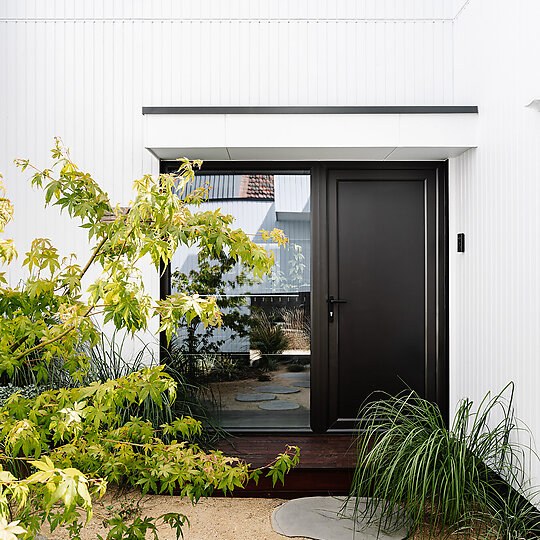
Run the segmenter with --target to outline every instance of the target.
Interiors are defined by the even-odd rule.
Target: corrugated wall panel
[[[81,2],[71,0],[0,0],[0,106],[0,169],[16,207],[16,220],[7,230],[23,253],[36,234],[51,237],[63,253],[85,255],[86,237],[53,209],[42,210],[42,195],[29,189],[26,175],[20,175],[11,163],[15,157],[26,157],[43,166],[48,166],[53,137],[59,135],[72,150],[73,159],[105,187],[114,202],[129,204],[133,179],[143,174],[158,172],[158,163],[143,147],[142,105],[211,105],[452,104],[452,12],[444,1],[412,0],[319,1],[311,2],[227,0],[184,1],[162,0],[96,0]],[[157,295],[159,281],[153,269],[145,269],[150,289]],[[22,274],[14,267],[9,279],[18,281]]]
[[[88,254],[86,236],[67,216],[60,216],[56,209],[43,209],[43,194],[30,189],[28,171],[22,174],[13,166],[13,158],[29,158],[41,167],[51,166],[50,153],[54,136],[59,136],[71,149],[73,159],[82,169],[90,171],[115,201],[125,205],[131,199],[133,179],[147,172],[158,173],[158,162],[142,147],[143,121],[141,114],[143,70],[133,59],[131,52],[133,43],[137,41],[125,23],[120,23],[122,32],[113,26],[118,23],[103,21],[0,21],[0,79],[4,82],[0,91],[0,172],[4,177],[9,196],[15,204],[15,220],[7,227],[6,236],[14,238],[21,258],[35,237],[52,238],[63,256],[77,252],[83,265]],[[156,297],[159,289],[155,269],[145,268],[149,291]],[[8,273],[11,282],[16,283],[25,277],[14,264]]]
[[[465,5],[455,23],[456,102],[479,104],[480,124],[479,146],[452,160],[450,170],[450,358],[452,408],[465,395],[479,401],[488,390],[497,391],[512,380],[516,385],[517,415],[530,426],[538,441],[540,426],[538,382],[540,378],[540,252],[538,248],[540,235],[540,113],[525,106],[532,100],[540,97],[540,72],[534,68],[540,58],[540,48],[536,22],[540,16],[540,5],[532,0],[522,2],[519,9],[504,0],[472,0]],[[466,233],[466,253],[455,254],[456,232]],[[540,466],[537,459],[533,459],[533,484],[540,485]]]
[[[276,212],[310,212],[310,179],[309,175],[277,175],[274,177],[275,195],[275,208]]]
[[[293,2],[289,0],[199,0],[195,2],[191,0],[95,0],[83,2],[72,0],[0,0],[0,16],[5,17],[32,18],[110,18],[123,19],[142,18],[215,19],[219,20],[236,19],[323,19],[327,18],[344,19],[448,19],[454,16],[457,4],[464,0],[339,0],[297,0]]]
[[[132,178],[157,168],[150,155],[142,149],[142,105],[377,104],[452,103],[451,22],[320,20],[186,20],[127,20],[134,12],[123,3],[94,2],[91,10],[78,4],[70,11],[70,2],[49,3],[46,12],[40,2],[3,2],[5,18],[38,16],[42,19],[0,21],[3,43],[0,66],[6,83],[0,90],[4,105],[0,167],[10,185],[22,183],[10,163],[14,157],[27,156],[44,164],[54,134],[62,137],[78,163],[102,181],[114,200],[126,205],[130,198]],[[162,3],[154,11],[142,6],[145,18],[161,14]],[[65,237],[66,246],[75,249],[79,242]],[[40,20],[62,16],[88,19]],[[31,233],[21,234],[19,228],[17,236],[27,242]],[[90,16],[103,17],[91,21]]]

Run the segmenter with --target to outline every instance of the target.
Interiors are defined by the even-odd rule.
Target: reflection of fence
[[[228,296],[245,296],[247,300],[247,306],[236,309],[244,313],[248,313],[255,308],[263,311],[274,320],[283,323],[283,311],[288,310],[302,310],[302,318],[305,322],[300,329],[303,335],[307,335],[307,339],[309,343],[310,311],[310,292],[296,292],[298,293],[230,295]],[[209,343],[223,342],[220,347],[220,353],[247,353],[250,348],[250,341],[249,336],[232,338],[233,331],[228,328],[212,328],[213,333]],[[187,332],[184,327],[176,331],[176,338],[181,343],[187,339]],[[197,327],[196,333],[200,338],[207,330],[202,324]],[[289,332],[295,329],[284,328]]]
[[[310,336],[311,332],[310,315],[310,292],[299,292],[294,294],[252,295],[251,302],[252,309],[258,309],[262,311],[272,320],[281,326],[287,338],[288,344],[288,349],[310,349]]]
[[[268,313],[285,308],[302,308],[308,317],[310,313],[310,292],[297,292],[299,293],[277,294],[255,294],[251,295],[251,306],[259,308]]]

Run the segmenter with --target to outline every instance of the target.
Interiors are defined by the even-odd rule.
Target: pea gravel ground
[[[244,498],[238,497],[233,498],[217,497],[201,500],[195,505],[185,498],[161,495],[141,496],[140,492],[119,493],[112,490],[94,504],[94,516],[81,535],[82,540],[96,540],[99,533],[106,538],[107,530],[102,526],[103,519],[120,510],[139,508],[141,516],[156,516],[170,512],[178,512],[188,516],[190,527],[184,526],[184,539],[189,540],[286,540],[284,536],[278,534],[272,530],[270,518],[274,509],[285,501],[281,499]],[[42,532],[47,540],[69,540],[69,535],[65,530],[57,529],[52,533],[45,527]],[[176,540],[175,533],[166,525],[161,525],[158,535],[160,540]],[[445,540],[467,540],[467,536],[445,536]],[[415,535],[411,540],[428,540],[429,535]],[[302,537],[296,537],[301,540],[309,540]],[[432,537],[429,540],[440,540]]]
[[[169,512],[178,512],[188,516],[190,527],[184,526],[184,539],[189,540],[208,540],[212,539],[229,540],[284,540],[285,537],[274,532],[271,526],[270,517],[274,508],[283,503],[283,499],[241,498],[233,498],[215,497],[199,501],[195,506],[189,500],[176,497],[158,495],[142,497],[137,493],[120,495],[108,494],[94,505],[95,514],[89,525],[82,531],[82,540],[96,540],[98,533],[106,537],[106,530],[102,524],[103,518],[111,515],[112,511],[106,507],[112,506],[116,510],[129,507],[140,500],[141,516],[155,516]],[[66,540],[70,538],[66,531],[57,529],[53,533],[43,528],[43,533],[49,540]],[[177,537],[167,524],[159,529],[159,540],[173,540]]]

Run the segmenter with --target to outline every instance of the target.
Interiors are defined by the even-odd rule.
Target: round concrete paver
[[[264,386],[256,387],[251,388],[256,392],[268,393],[279,394],[287,394],[296,393],[300,391],[299,389],[286,386],[272,385],[268,385]]]
[[[342,513],[345,497],[305,497],[288,501],[275,509],[271,517],[272,527],[277,533],[289,537],[304,537],[316,540],[364,540],[403,540],[407,538],[407,527],[402,527],[392,532],[386,533],[378,528],[378,524],[366,525],[360,518],[356,525],[352,517],[356,499],[351,499]],[[362,498],[358,501],[360,515],[367,499]]]
[[[268,401],[276,399],[276,395],[264,393],[242,393],[236,395],[235,399],[240,402],[251,402],[264,401]]]
[[[291,372],[281,373],[277,375],[278,377],[289,380],[300,381],[309,381],[310,379],[310,373],[309,371],[307,372]]]
[[[293,383],[292,382],[292,386],[302,388],[310,388],[310,381],[301,381]]]
[[[274,411],[282,411],[298,409],[300,405],[294,402],[279,400],[271,401],[262,403],[258,406],[260,409]]]

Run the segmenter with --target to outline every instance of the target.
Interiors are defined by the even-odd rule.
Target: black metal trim
[[[276,198],[264,197],[225,197],[221,198],[217,197],[210,197],[204,201],[207,202],[229,202],[233,201],[256,202],[273,202]]]
[[[437,220],[438,224],[437,285],[437,358],[436,391],[438,398],[438,404],[443,418],[449,425],[450,419],[449,370],[449,187],[449,163],[447,159],[436,171],[438,179],[437,185],[438,189]]]
[[[142,115],[169,114],[478,114],[478,106],[458,105],[424,105],[418,106],[414,105],[406,106],[394,105],[396,106],[186,106],[154,106],[142,107]]]
[[[312,378],[310,397],[310,423],[312,430],[316,433],[326,433],[329,423],[329,408],[327,403],[323,403],[324,400],[328,401],[329,385],[329,364],[328,360],[329,334],[326,299],[328,294],[329,265],[328,252],[327,188],[326,177],[328,166],[321,163],[313,167],[311,177],[311,304],[311,366],[317,366],[319,377]]]
[[[170,264],[165,265],[162,260],[160,263],[160,300],[165,300],[167,296],[171,294],[171,268]],[[159,342],[160,346],[159,355],[160,363],[163,363],[168,355],[169,350],[165,331],[161,331],[159,337]]]
[[[309,428],[256,428],[258,427],[250,428],[243,427],[241,428],[226,428],[224,431],[234,437],[246,436],[252,435],[281,434],[285,433],[293,435],[308,436],[315,436],[320,435]],[[337,433],[331,433],[329,432],[324,435],[340,435]],[[210,426],[204,429],[212,429]]]
[[[204,161],[204,174],[254,172],[260,173],[281,172],[298,172],[311,175],[312,192],[311,197],[312,269],[312,292],[311,296],[312,330],[313,340],[318,340],[318,345],[312,348],[312,364],[317,363],[322,372],[327,374],[328,368],[326,356],[328,348],[327,309],[326,301],[328,273],[328,225],[326,215],[327,209],[326,176],[328,169],[356,170],[360,169],[407,170],[419,170],[434,171],[439,180],[438,217],[439,228],[438,233],[439,250],[438,257],[438,322],[437,401],[445,421],[449,422],[449,359],[448,332],[449,324],[448,309],[449,287],[448,254],[448,161],[331,161],[327,162],[299,161],[212,161]],[[313,433],[353,433],[355,429],[344,429],[337,426],[328,430],[328,416],[327,405],[312,401],[310,410],[314,411],[311,428]],[[160,295],[170,294],[170,269],[161,273]],[[168,173],[178,170],[178,161],[162,160],[160,164],[160,173]],[[266,433],[287,432],[291,429],[254,429],[239,428],[233,432]],[[313,395],[318,391],[324,394],[325,388],[312,388]],[[325,377],[319,377],[319,382],[323,387]],[[326,264],[314,264],[316,258]],[[305,433],[302,429],[291,430]],[[165,338],[161,335],[160,342]]]
[[[349,169],[356,170],[360,168],[398,170],[418,169],[431,170],[443,164],[445,160],[435,161],[276,161],[214,160],[205,160],[200,174],[211,174],[215,173],[226,174],[245,174],[249,173],[264,174],[278,173],[285,174],[311,174],[314,168],[319,167]],[[160,173],[170,173],[179,170],[179,162],[175,160],[160,160]]]

